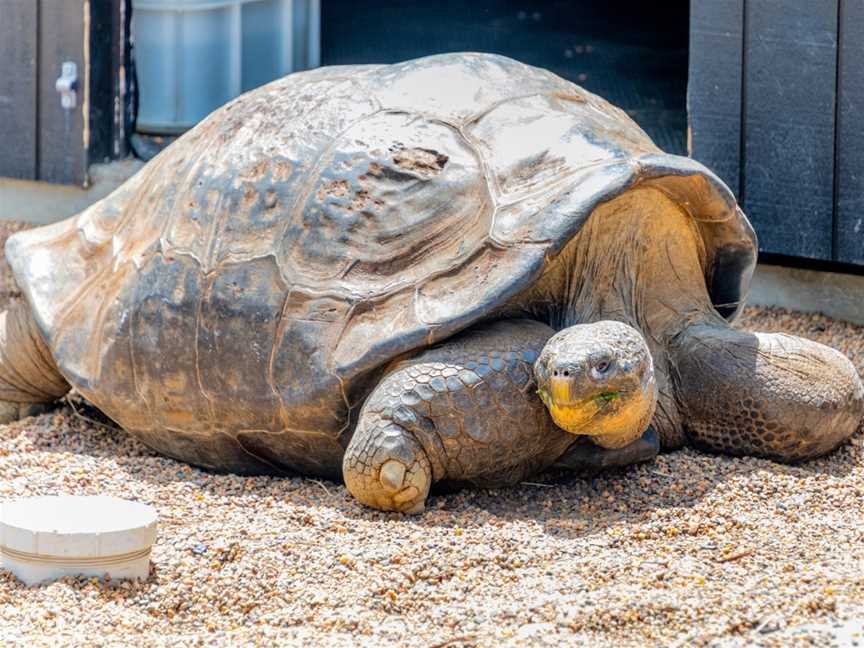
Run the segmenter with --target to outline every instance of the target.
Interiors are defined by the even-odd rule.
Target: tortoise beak
[[[553,376],[549,382],[549,389],[552,402],[561,405],[572,405],[574,400],[573,395],[572,382],[569,377],[559,376]]]
[[[546,404],[551,416],[558,427],[575,434],[591,434],[591,423],[601,412],[605,408],[606,403],[586,395],[585,391],[577,386],[571,378],[561,376],[553,377],[549,381],[548,391],[550,395]]]

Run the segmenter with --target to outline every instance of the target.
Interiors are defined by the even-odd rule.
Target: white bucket
[[[106,496],[56,496],[27,498],[0,504],[0,554],[2,566],[28,585],[68,576],[108,576],[112,579],[148,578],[151,548],[156,538],[157,513],[151,506]]]

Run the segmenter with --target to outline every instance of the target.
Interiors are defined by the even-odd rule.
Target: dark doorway
[[[661,148],[671,153],[686,154],[686,102],[689,2],[685,0],[651,3],[628,0],[582,1],[549,0],[545,1],[475,0],[469,3],[393,0],[325,0],[322,4],[322,64],[390,63],[436,53],[456,51],[478,51],[499,53],[550,70],[587,88],[626,110],[641,125]]]

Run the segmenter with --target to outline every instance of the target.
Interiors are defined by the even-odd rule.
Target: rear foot
[[[864,387],[852,362],[838,351],[812,341],[787,335],[739,332],[723,325],[692,325],[674,349],[678,393],[685,415],[685,429],[696,446],[736,455],[752,455],[784,462],[794,462],[820,456],[834,449],[856,430],[864,413]]]

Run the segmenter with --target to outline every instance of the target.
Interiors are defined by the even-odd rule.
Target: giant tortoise
[[[343,478],[353,496],[373,508],[420,512],[433,483],[505,485],[549,467],[621,466],[688,443],[716,451],[794,462],[828,452],[854,432],[864,409],[862,385],[849,359],[833,349],[794,336],[744,333],[727,324],[742,307],[756,259],[756,237],[726,185],[692,159],[662,153],[625,113],[557,75],[500,56],[467,53],[433,56],[399,64],[330,67],[291,75],[233,100],[183,136],[116,191],[70,220],[14,235],[6,252],[27,303],[0,318],[0,408],[8,421],[75,388],[126,430],[160,453],[210,469],[248,474],[289,472]]]

